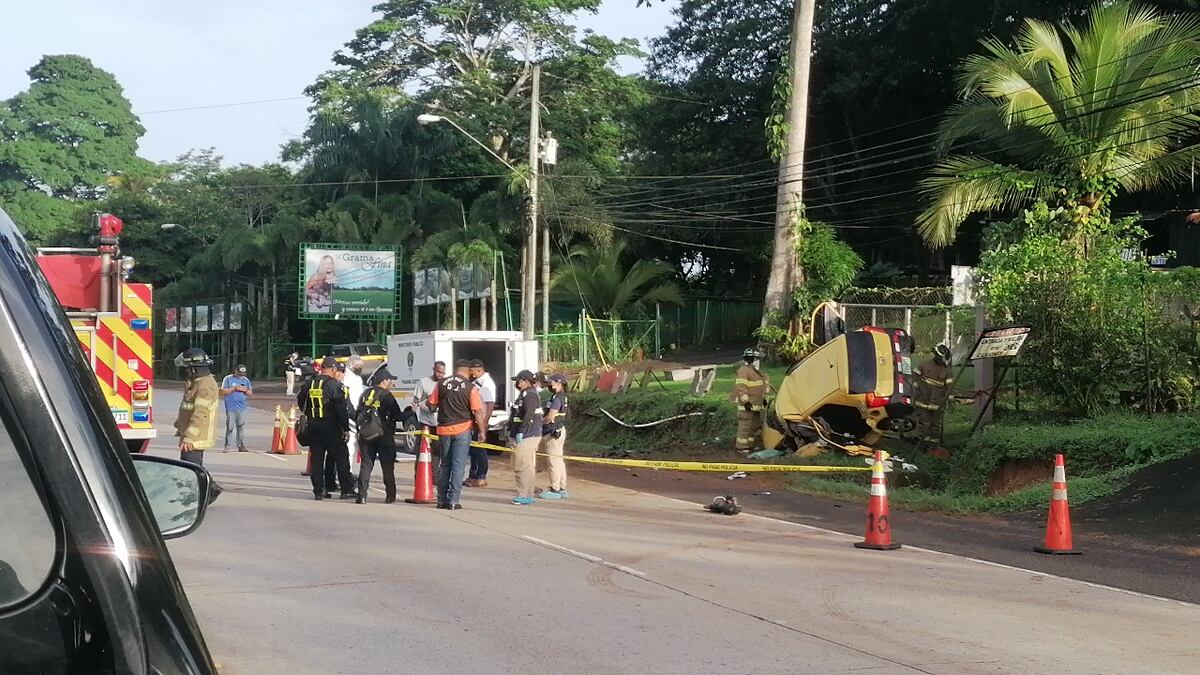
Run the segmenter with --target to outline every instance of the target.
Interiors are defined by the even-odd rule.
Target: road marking
[[[284,458],[271,453],[261,453],[268,457],[278,461],[287,462],[288,460]]]
[[[612,569],[635,576],[646,578],[647,574],[638,570],[633,569],[623,565],[607,561],[602,561],[601,564]]]
[[[1036,575],[1055,580],[1076,583],[1102,590],[1111,591],[1146,599],[1177,604],[1188,608],[1200,609],[1200,604],[1121,588],[1084,580],[1061,576],[1041,571],[971,557],[958,554],[905,544],[904,549],[956,558],[971,562],[1028,574]],[[805,529],[850,539],[859,539],[858,535],[852,534],[804,523],[799,523],[761,515],[744,513],[740,515],[771,522]],[[642,492],[634,490],[635,492],[695,507],[705,505],[697,503],[647,492]]]
[[[526,541],[563,553],[579,558],[592,563],[603,564],[604,562],[602,558],[565,547],[537,538],[525,535],[519,537]]]

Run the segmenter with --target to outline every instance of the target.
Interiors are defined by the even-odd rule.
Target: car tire
[[[401,452],[414,455],[418,454],[420,443],[420,438],[412,433],[421,430],[415,414],[410,414],[401,421],[399,426],[399,430],[408,433],[399,437],[397,444],[397,449]]]

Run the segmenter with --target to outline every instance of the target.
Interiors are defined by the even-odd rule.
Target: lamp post
[[[202,243],[208,245],[212,243],[212,240],[207,239],[194,231],[194,230],[187,226],[176,223],[164,223],[160,225],[160,229],[164,231],[177,230],[185,232],[194,237]]]
[[[540,67],[536,63],[533,67],[530,130],[529,176],[525,178],[529,199],[527,206],[527,226],[524,263],[522,267],[522,285],[521,320],[522,331],[524,339],[533,339],[535,335],[536,282],[538,267],[537,237],[538,233],[538,182],[540,158]],[[481,147],[511,171],[517,174],[517,169],[488,146],[451,119],[436,114],[422,114],[417,117],[418,124],[427,125],[445,122]]]

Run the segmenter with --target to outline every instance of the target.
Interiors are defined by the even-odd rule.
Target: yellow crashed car
[[[765,415],[763,439],[766,448],[795,450],[806,456],[817,454],[827,448],[836,448],[853,455],[871,455],[875,445],[887,431],[902,433],[913,430],[912,339],[904,330],[868,327],[860,330],[834,337],[788,370],[773,406]]]

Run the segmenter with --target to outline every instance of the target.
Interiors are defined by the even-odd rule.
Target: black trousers
[[[353,491],[354,477],[350,474],[348,449],[342,438],[342,433],[336,426],[313,426],[310,447],[312,461],[311,482],[314,494],[323,494],[326,490],[326,458],[332,456],[332,467],[336,470],[342,493],[347,494]]]
[[[325,457],[324,466],[324,476],[325,488],[328,493],[340,489],[338,478],[336,463],[337,463],[336,457],[337,453],[327,452]]]
[[[396,457],[396,450],[394,436],[387,434],[375,440],[361,442],[362,456],[361,468],[358,478],[358,495],[365,497],[369,488],[371,475],[376,461],[381,465],[386,496],[390,500],[394,500],[396,496],[395,463]]]

